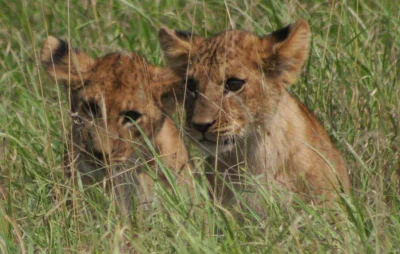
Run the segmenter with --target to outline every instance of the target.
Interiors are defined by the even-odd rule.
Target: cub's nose
[[[196,130],[204,134],[205,133],[207,132],[209,128],[213,125],[214,122],[210,123],[200,123],[192,122],[192,127]]]

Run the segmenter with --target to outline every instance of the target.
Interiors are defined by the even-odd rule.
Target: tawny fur
[[[113,190],[117,192],[117,198],[121,200],[121,209],[129,210],[133,198],[137,202],[146,204],[152,201],[153,188],[154,184],[152,180],[157,174],[162,181],[166,181],[158,170],[154,155],[144,139],[145,135],[150,141],[151,145],[160,156],[162,162],[174,172],[179,182],[192,188],[188,162],[188,155],[180,134],[172,120],[167,117],[161,109],[161,99],[164,94],[169,92],[181,79],[169,69],[156,67],[147,63],[145,59],[134,53],[124,54],[114,53],[95,59],[76,49],[71,48],[66,42],[50,36],[43,43],[41,54],[41,60],[50,75],[55,79],[64,83],[70,96],[71,115],[73,120],[70,142],[64,157],[64,168],[66,173],[75,177],[79,171],[84,183],[88,183],[108,178]],[[147,171],[148,166],[153,169],[151,173]]]
[[[265,186],[276,184],[296,193],[308,201],[334,201],[339,193],[349,190],[349,181],[347,169],[344,161],[323,127],[314,116],[302,103],[287,92],[286,87],[295,82],[308,55],[310,39],[310,30],[307,22],[300,20],[294,24],[265,36],[260,37],[248,32],[236,30],[227,31],[213,37],[205,38],[188,33],[174,31],[167,28],[161,28],[159,35],[161,45],[169,64],[177,74],[189,80],[187,87],[181,86],[182,90],[186,91],[185,106],[187,117],[188,132],[192,140],[211,155],[211,166],[216,166],[220,173],[227,173],[239,188],[243,183],[237,176],[241,168],[246,168],[247,172],[254,176]],[[231,77],[245,82],[243,87],[236,91],[228,91],[227,82]],[[211,179],[216,197],[222,194],[223,184],[215,179]],[[195,125],[206,126],[207,131],[194,127]],[[197,91],[187,91],[195,86]]]

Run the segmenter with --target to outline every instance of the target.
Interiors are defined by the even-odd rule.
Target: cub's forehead
[[[88,79],[84,83],[84,93],[88,94],[105,93],[109,94],[113,93],[124,94],[131,94],[145,89],[145,87],[149,85],[151,74],[151,67],[144,59],[144,58],[134,53],[125,54],[113,53],[114,54],[109,54],[101,58],[96,59],[96,64],[92,69]]]
[[[130,85],[122,84],[121,81],[115,80],[115,82],[108,80],[95,79],[95,80],[86,81],[84,86],[80,90],[81,96],[86,97],[91,97],[95,98],[100,96],[113,97],[130,97],[145,96],[147,89],[147,84],[142,83],[138,82],[134,85]]]
[[[245,31],[234,30],[230,30],[204,40],[202,42],[198,47],[192,61],[192,71],[195,73],[202,73],[206,72],[211,78],[214,74],[219,75],[218,73],[222,71],[223,72],[227,69],[234,69],[241,68],[244,66],[253,66],[256,60],[253,53],[261,42],[260,37]]]
[[[96,59],[96,63],[92,70],[92,78],[95,79],[98,77],[107,78],[111,80],[114,79],[118,80],[126,78],[128,76],[136,76],[141,77],[147,75],[150,68],[150,64],[148,64],[144,58],[139,55],[135,53],[131,52],[132,53],[112,53],[100,58]]]
[[[133,107],[137,107],[148,104],[150,97],[150,69],[146,61],[141,57],[133,53],[128,55],[116,54],[110,54],[98,59],[87,80],[84,81],[84,86],[80,89],[79,94],[82,99],[99,103],[105,103],[106,108],[114,111],[127,110]]]
[[[197,51],[198,55],[205,56],[207,55],[209,58],[216,57],[225,57],[234,56],[236,51],[238,53],[244,51],[248,52],[261,41],[259,37],[253,34],[246,31],[234,30],[230,30],[204,40],[199,46]]]
[[[107,87],[99,85],[89,85],[80,89],[80,98],[85,101],[90,101],[102,105],[104,104],[108,114],[115,114],[115,112],[120,112],[122,111],[144,109],[152,102],[152,98],[146,93],[145,89],[140,87],[132,88],[122,86],[118,88],[112,87]]]

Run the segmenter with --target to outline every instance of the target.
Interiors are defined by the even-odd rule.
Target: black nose
[[[208,129],[214,124],[212,123],[198,123],[192,122],[192,127],[196,130],[204,134],[204,133],[208,131]]]

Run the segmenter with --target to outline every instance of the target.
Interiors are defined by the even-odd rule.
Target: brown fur
[[[345,163],[340,154],[331,141],[324,128],[302,103],[288,93],[286,87],[295,82],[309,53],[310,30],[307,22],[300,20],[294,24],[263,37],[259,37],[251,33],[237,30],[226,31],[214,37],[206,38],[162,28],[159,33],[161,45],[170,65],[177,74],[188,79],[188,86],[181,89],[188,91],[185,101],[188,131],[192,139],[202,148],[210,153],[212,166],[216,165],[220,173],[229,173],[231,182],[244,183],[237,177],[240,168],[245,168],[263,184],[277,183],[299,194],[306,200],[334,200],[343,187],[346,192],[349,188],[349,180]],[[226,87],[230,78],[235,78],[245,82],[243,87],[237,91],[230,91]],[[211,179],[218,196],[222,188],[219,180]],[[197,82],[196,92],[190,92],[189,82]],[[196,126],[207,126],[207,131]]]
[[[50,75],[66,84],[69,92],[73,122],[71,138],[71,142],[65,155],[65,170],[68,175],[76,175],[76,169],[82,176],[83,182],[87,183],[100,180],[107,176],[111,181],[112,185],[123,186],[116,189],[119,197],[126,196],[124,206],[130,206],[132,195],[136,196],[138,202],[146,203],[151,200],[153,182],[152,178],[156,177],[157,165],[151,149],[144,140],[143,136],[147,137],[165,165],[172,169],[181,182],[185,182],[191,187],[189,175],[188,160],[188,155],[179,133],[174,124],[164,113],[160,108],[162,95],[171,90],[174,85],[182,80],[167,68],[159,68],[151,65],[143,58],[135,53],[125,54],[114,53],[95,59],[76,49],[72,49],[63,41],[50,36],[43,43],[41,54],[41,59]],[[146,165],[150,165],[154,172],[146,172]],[[158,174],[163,180],[161,170]]]

